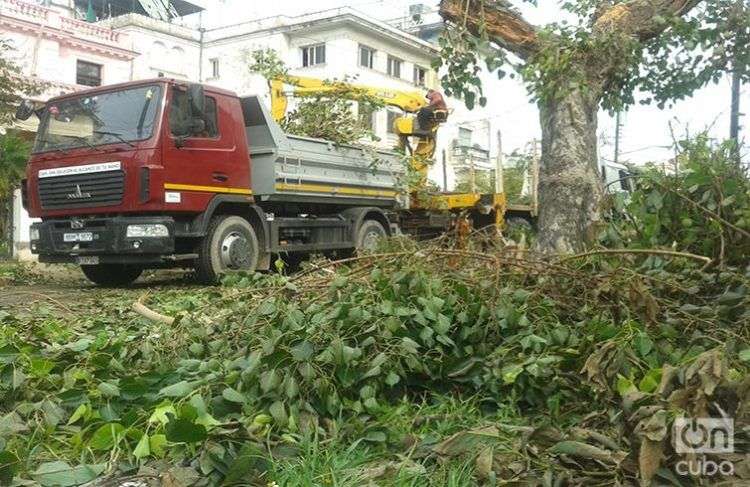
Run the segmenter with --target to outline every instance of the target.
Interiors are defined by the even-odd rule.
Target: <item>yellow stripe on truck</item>
[[[232,188],[212,186],[189,185],[185,184],[179,184],[165,183],[163,187],[167,190],[190,191],[232,194],[251,195],[252,191],[248,189],[240,188]]]
[[[277,183],[275,186],[276,190],[281,191],[310,192],[350,195],[380,197],[395,197],[398,193],[394,191],[349,187],[344,187],[313,184],[299,184]]]

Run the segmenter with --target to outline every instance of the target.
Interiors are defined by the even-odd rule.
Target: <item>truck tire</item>
[[[371,252],[377,250],[378,241],[383,238],[386,238],[388,234],[382,224],[375,220],[365,220],[361,225],[357,233],[356,244],[356,250],[358,251]]]
[[[108,287],[115,287],[128,286],[138,279],[144,270],[136,266],[124,264],[99,264],[97,265],[82,265],[81,270],[88,279],[99,286]]]
[[[257,267],[259,256],[259,246],[256,232],[246,219],[236,216],[216,216],[210,221],[206,235],[199,245],[196,266],[196,278],[201,283],[211,285],[218,282],[222,274],[235,271],[254,271]]]

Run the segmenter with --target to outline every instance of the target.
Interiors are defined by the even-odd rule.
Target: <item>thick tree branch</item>
[[[483,28],[493,42],[525,59],[535,52],[538,48],[537,28],[528,22],[506,0],[441,0],[440,9],[440,14],[446,22],[464,26],[473,34],[479,36]]]
[[[603,12],[596,20],[594,27],[595,33],[603,33],[614,32],[634,37],[641,41],[645,41],[656,37],[669,25],[666,21],[669,17],[685,15],[704,0],[629,0],[615,5]]]

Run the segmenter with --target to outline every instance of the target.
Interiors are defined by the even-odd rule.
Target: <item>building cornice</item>
[[[393,27],[388,24],[368,17],[355,10],[347,7],[294,17],[274,17],[206,30],[207,39],[206,47],[222,45],[239,40],[278,33],[285,33],[292,34],[300,31],[331,26],[338,24],[355,26],[378,34],[404,47],[431,57],[435,57],[439,54],[435,46],[413,35]]]

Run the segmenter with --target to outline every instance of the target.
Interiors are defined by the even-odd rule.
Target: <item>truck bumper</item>
[[[158,264],[166,261],[168,257],[174,254],[175,246],[175,228],[174,219],[167,217],[113,217],[109,218],[75,219],[55,219],[33,224],[31,228],[32,239],[31,244],[32,253],[39,255],[40,262],[49,263],[81,263],[85,264],[106,263]],[[167,228],[168,236],[150,237],[127,237],[128,227],[133,225],[162,225]]]

